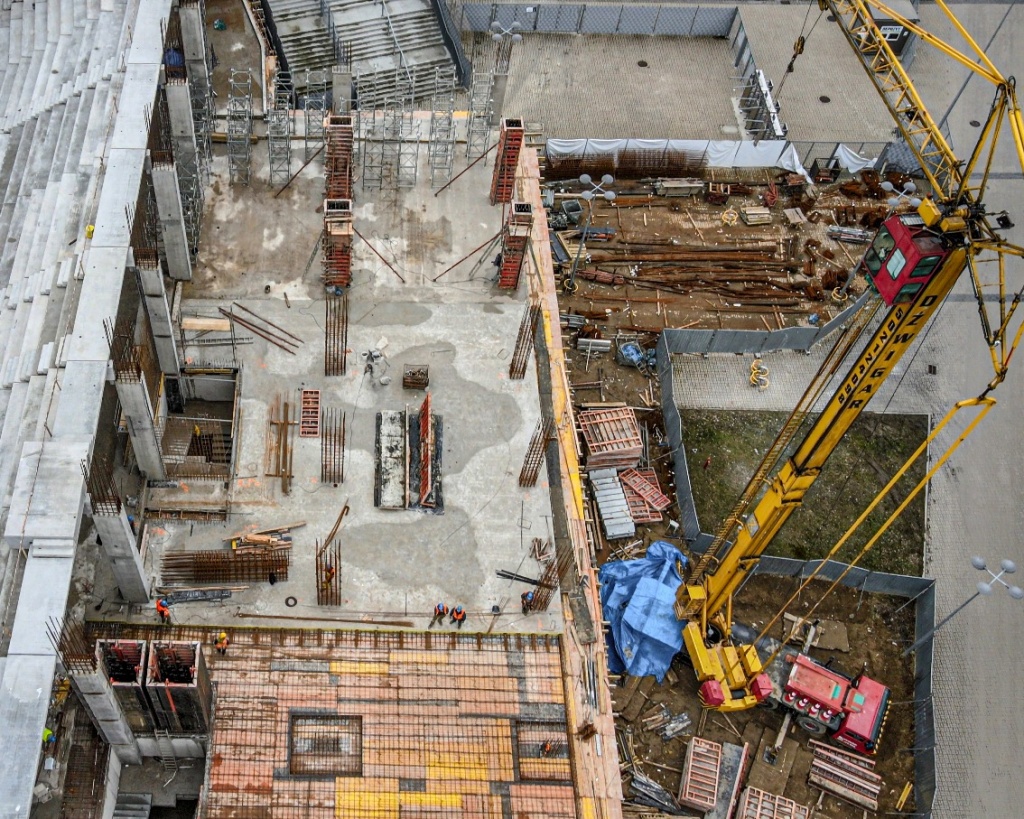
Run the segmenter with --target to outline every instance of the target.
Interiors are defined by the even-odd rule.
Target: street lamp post
[[[602,176],[600,183],[595,183],[589,174],[583,174],[578,178],[582,184],[591,186],[588,190],[583,191],[582,198],[588,202],[588,215],[583,229],[580,236],[576,254],[569,274],[563,281],[564,292],[571,293],[575,292],[578,286],[575,280],[583,248],[593,216],[593,201],[599,193],[608,202],[614,201],[616,193],[605,188],[614,183],[614,179],[609,173]]]
[[[1002,576],[1016,573],[1017,567],[1013,561],[1006,559],[1001,561],[999,574],[995,574],[987,566],[985,559],[979,556],[971,558],[971,565],[977,570],[987,572],[990,578],[990,582],[982,581],[977,583],[976,592],[962,603],[925,635],[916,641],[902,653],[904,658],[932,639],[936,633],[972,602],[980,596],[992,596],[995,584],[1003,585],[1012,599],[1020,600],[1024,598],[1024,590],[1017,586],[1008,584]]]
[[[496,43],[493,73],[492,100],[492,114],[491,125],[496,126],[500,124],[507,87],[512,48],[514,44],[522,41],[522,25],[518,22],[513,22],[508,26],[503,26],[498,20],[491,23],[492,40]]]

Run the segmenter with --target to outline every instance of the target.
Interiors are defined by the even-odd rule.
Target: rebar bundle
[[[348,316],[348,297],[346,293],[340,296],[330,295],[326,298],[325,356],[325,376],[342,376],[346,374],[347,368]]]
[[[529,304],[525,310],[521,322],[510,366],[509,376],[513,380],[520,380],[524,378],[540,315],[540,307],[536,304]]]
[[[553,436],[554,424],[552,417],[546,416],[539,419],[528,448],[521,471],[519,479],[519,486],[524,488],[535,486],[548,444]]]
[[[341,604],[341,581],[340,572],[341,550],[340,543],[333,539],[323,543],[317,540],[316,569],[317,599],[318,605],[337,606]]]
[[[334,409],[324,409],[321,413],[321,482],[336,486],[344,482],[344,465],[346,438],[346,415]]]

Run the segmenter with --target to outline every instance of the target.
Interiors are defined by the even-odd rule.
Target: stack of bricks
[[[323,249],[323,275],[325,287],[347,287],[351,282],[351,249],[354,232],[352,198],[352,161],[354,136],[351,116],[330,114],[327,119],[325,130],[326,153],[325,160],[325,187]]]
[[[514,191],[516,171],[524,139],[524,127],[521,119],[505,118],[501,120],[495,167],[493,174],[490,195],[491,205],[511,203]]]
[[[505,289],[517,289],[521,272],[525,257],[527,244],[532,231],[533,217],[533,207],[530,203],[513,202],[509,215],[502,232],[502,255],[499,273],[498,286]]]

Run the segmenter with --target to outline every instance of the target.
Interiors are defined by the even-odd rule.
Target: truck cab
[[[787,653],[785,659],[791,667],[783,688],[781,700],[783,706],[795,712],[797,724],[812,734],[821,735],[828,734],[833,741],[864,755],[875,755],[887,715],[890,696],[889,688],[862,674],[852,679],[818,663],[805,654]]]
[[[943,244],[937,232],[928,228],[922,218],[916,214],[897,214],[886,219],[883,223],[861,262],[860,268],[887,305],[911,302],[939,268],[950,251]]]

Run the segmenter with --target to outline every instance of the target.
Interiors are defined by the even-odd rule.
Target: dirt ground
[[[823,557],[927,436],[926,416],[901,416],[866,413],[857,419],[822,471],[821,476],[807,494],[804,505],[794,513],[772,543],[769,553],[803,560]],[[760,456],[770,445],[787,417],[782,413],[699,411],[681,412],[692,486],[702,530],[712,532],[724,520],[760,462]],[[858,565],[877,571],[915,575],[921,574],[924,533],[924,493],[920,494]],[[925,460],[920,458],[835,557],[844,563],[853,560],[864,544],[926,472]],[[701,468],[709,456],[712,462],[707,469]]]
[[[844,622],[848,626],[850,653],[811,651],[811,656],[822,661],[832,660],[836,669],[855,676],[866,665],[866,674],[892,688],[892,703],[876,761],[883,784],[879,815],[893,811],[906,782],[913,780],[913,756],[906,751],[914,746],[912,667],[902,661],[901,652],[913,633],[913,607],[898,610],[905,600],[877,595],[861,595],[844,588],[829,596],[815,615]],[[616,725],[622,730],[632,727],[633,743],[642,773],[676,794],[690,733],[664,742],[656,732],[644,731],[641,722],[642,717],[663,702],[672,714],[688,713],[696,731],[702,718],[696,680],[690,667],[677,658],[666,681],[650,689],[639,719],[630,724],[619,718]],[[754,756],[762,736],[774,741],[783,720],[780,713],[755,709],[726,717],[709,713],[700,736],[716,742],[738,744],[751,743],[750,754]],[[763,623],[766,614],[773,613],[796,588],[796,581],[753,577],[738,597],[734,612],[738,622]],[[815,806],[821,791],[808,785],[806,777],[812,761],[805,734],[794,726],[788,735],[800,745],[783,795],[803,805]],[[859,819],[864,811],[826,795],[816,815],[847,819]],[[797,613],[820,596],[824,585],[816,582],[807,588],[804,599],[795,605]],[[782,627],[775,629],[774,636],[782,638]]]

